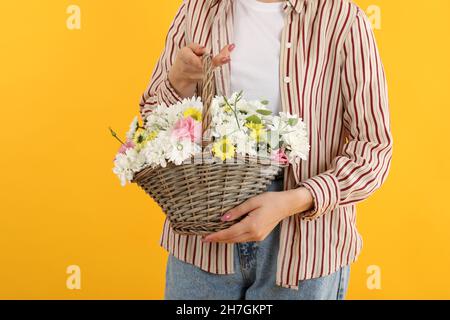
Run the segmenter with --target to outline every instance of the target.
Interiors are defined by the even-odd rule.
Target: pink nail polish
[[[230,52],[234,50],[236,46],[234,43],[230,45],[229,45],[228,49]]]
[[[227,214],[222,217],[222,221],[229,221],[231,217],[231,215]]]

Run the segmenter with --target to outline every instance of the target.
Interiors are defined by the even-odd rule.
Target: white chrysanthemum
[[[247,101],[243,99],[239,100],[236,106],[238,111],[245,114],[246,116],[247,117],[252,115],[257,114],[257,110],[267,110],[267,109],[261,102],[256,100],[252,101]]]
[[[182,106],[181,104],[177,104],[168,108],[166,114],[166,119],[168,126],[167,128],[171,128],[182,116]]]
[[[131,123],[128,131],[126,135],[126,137],[128,140],[132,140],[136,131],[138,127],[138,117],[136,116]]]
[[[214,128],[218,125],[222,123],[223,123],[224,119],[224,115],[220,113],[217,114],[212,116],[211,123],[212,127]]]
[[[194,107],[200,111],[202,110],[203,104],[201,100],[201,98],[197,97],[191,97],[193,98],[189,98],[183,99],[183,101],[179,103],[180,109],[181,107],[181,112],[184,112],[186,109]]]
[[[163,104],[158,106],[147,116],[146,121],[146,128],[150,130],[171,130],[175,124],[178,120],[184,117],[183,113],[186,109],[191,108],[195,108],[201,113],[203,105],[200,98],[194,98],[185,99],[178,103],[169,107]]]
[[[182,140],[178,141],[174,139],[170,139],[169,143],[166,146],[166,153],[169,161],[174,163],[176,165],[181,165],[184,161],[188,159],[195,154],[201,151],[201,147],[193,142],[187,139]]]
[[[251,113],[256,110],[255,109],[252,104],[243,99],[240,99],[236,104],[235,106],[237,111],[245,114],[250,113]]]
[[[226,136],[230,136],[239,131],[240,131],[240,129],[237,123],[234,119],[228,119],[220,123],[216,123],[213,125],[213,129],[212,133],[214,137],[218,138]],[[240,127],[243,128],[243,126]]]
[[[287,129],[282,134],[282,140],[287,150],[288,150],[287,155],[291,163],[299,163],[300,160],[306,160],[310,149],[307,132],[306,124],[300,119],[293,125],[287,125]],[[293,118],[288,117],[288,121]]]
[[[159,137],[149,142],[148,143],[145,148],[141,152],[145,155],[146,161],[150,166],[154,168],[159,166],[163,167],[167,166],[166,156],[164,148],[160,147],[165,143],[165,135],[160,135]]]
[[[270,120],[266,121],[267,126],[268,130],[275,130],[281,132],[281,130],[283,127],[283,123],[280,116],[272,116]]]
[[[246,132],[242,131],[238,131],[238,132],[230,136],[231,139],[236,146],[236,153],[241,155],[243,156],[247,155],[252,156],[256,156],[257,154],[257,147],[256,143],[252,138],[251,140],[249,136]]]
[[[292,120],[296,120],[298,119],[300,123],[302,119],[299,118],[297,114],[292,114],[288,112],[280,112],[279,115],[281,119],[282,122],[287,123],[292,119]]]
[[[281,142],[282,144],[280,131],[273,129],[274,130],[269,129],[266,133],[266,137],[262,140],[267,142],[271,148],[271,149],[276,150],[280,148],[280,144]]]
[[[230,104],[236,104],[236,101],[239,97],[239,100],[243,100],[242,94],[241,97],[239,92],[235,92],[233,93],[232,93],[231,97],[227,99]]]
[[[123,186],[128,182],[132,180],[135,173],[143,169],[146,163],[145,157],[142,153],[138,152],[134,149],[129,149],[123,154],[118,154],[114,162],[114,167],[113,171],[120,179]]]
[[[150,131],[157,130],[166,130],[169,128],[169,124],[167,120],[167,115],[169,108],[164,104],[162,104],[155,107],[152,112],[148,115],[146,119],[146,123],[145,127]]]
[[[307,138],[301,135],[290,134],[283,137],[284,141],[286,142],[286,146],[288,151],[287,154],[290,162],[294,162],[297,163],[301,160],[307,160],[308,153],[310,148],[308,143]]]

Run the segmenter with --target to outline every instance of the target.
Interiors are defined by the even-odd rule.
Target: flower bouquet
[[[251,197],[263,192],[283,167],[306,160],[309,150],[306,127],[303,121],[296,116],[286,113],[275,115],[268,109],[266,101],[247,101],[241,93],[234,93],[231,97],[199,98],[186,99],[172,106],[160,105],[145,119],[142,126],[135,117],[123,142],[112,130],[112,135],[120,141],[121,147],[115,158],[113,171],[120,179],[123,185],[130,182],[136,183],[142,188],[158,203],[169,218],[174,231],[183,234],[206,234],[227,228],[235,222],[223,222],[219,219],[225,212]]]

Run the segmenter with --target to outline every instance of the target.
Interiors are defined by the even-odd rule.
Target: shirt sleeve
[[[170,83],[168,79],[168,72],[175,59],[178,52],[182,47],[186,46],[185,31],[185,17],[186,13],[185,7],[186,5],[184,0],[171,25],[166,38],[165,47],[153,71],[150,82],[142,96],[140,102],[140,111],[142,118],[144,121],[150,112],[158,105],[164,104],[170,106],[182,100]]]
[[[385,75],[371,25],[364,13],[360,9],[343,44],[341,71],[342,96],[344,103],[343,125],[348,133],[348,139],[340,155],[335,158],[327,171],[304,181],[299,185],[307,188],[312,193],[314,200],[314,208],[302,214],[303,219],[312,220],[332,211],[337,207],[354,204],[367,198],[383,184],[386,179],[391,163],[393,141],[390,129],[390,122],[388,96]]]

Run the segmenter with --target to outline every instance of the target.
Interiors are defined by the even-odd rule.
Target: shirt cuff
[[[314,200],[314,205],[313,209],[307,211],[302,214],[302,218],[309,221],[314,220],[323,215],[334,210],[338,206],[340,197],[340,193],[338,181],[334,175],[328,173],[324,173],[306,180],[300,183],[300,187],[304,187],[311,192]]]
[[[161,90],[164,92],[163,95],[164,103],[168,106],[174,105],[183,100],[178,94],[171,84],[169,80],[165,79],[161,86]]]

